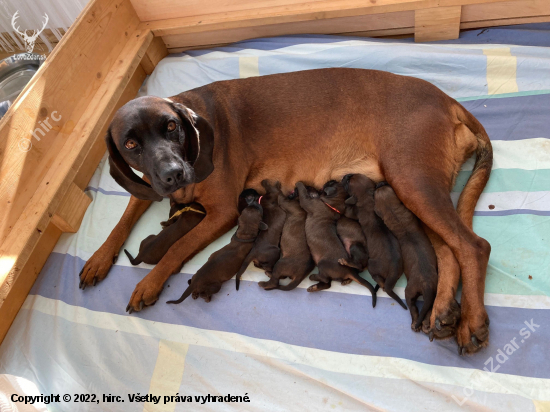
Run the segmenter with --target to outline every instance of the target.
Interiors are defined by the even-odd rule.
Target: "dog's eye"
[[[170,132],[174,131],[176,129],[176,125],[177,126],[175,121],[170,121],[169,123],[168,121],[167,127],[167,131]]]
[[[138,146],[136,142],[134,140],[128,139],[124,144],[125,148],[129,150],[131,150],[137,147]]]

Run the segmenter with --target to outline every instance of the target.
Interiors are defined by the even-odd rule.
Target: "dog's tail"
[[[359,274],[354,274],[353,276],[353,280],[366,287],[371,291],[372,297],[372,305],[373,309],[376,306],[377,296],[376,294],[379,288],[379,287],[378,283],[375,288],[366,280],[362,278]]]
[[[460,105],[461,112],[458,113],[458,117],[464,124],[477,138],[476,159],[472,172],[458,200],[457,211],[464,223],[471,229],[475,207],[480,196],[490,176],[493,162],[493,152],[491,143],[488,135],[481,123],[470,113],[466,109]]]
[[[134,265],[134,266],[139,264],[143,262],[142,261],[139,256],[139,254],[137,255],[135,259],[125,248],[124,251],[128,258],[131,264]]]
[[[240,278],[247,268],[252,260],[252,250],[247,256],[244,261],[236,275],[236,288],[237,292],[239,290],[240,282]]]
[[[415,329],[419,328],[424,320],[427,314],[432,308],[435,300],[436,294],[436,290],[431,288],[427,288],[429,289],[423,292],[423,298],[424,302],[421,310],[415,324]]]
[[[194,288],[193,282],[190,282],[189,286],[187,288],[182,295],[178,300],[174,300],[168,301],[165,303],[172,304],[178,304],[182,302],[188,297],[190,296]]]

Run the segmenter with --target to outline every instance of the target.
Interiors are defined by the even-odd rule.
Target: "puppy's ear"
[[[337,189],[336,188],[332,186],[327,186],[329,187],[324,188],[324,192],[326,196],[332,196],[336,194],[337,193]]]
[[[161,201],[163,197],[153,190],[151,186],[138,176],[134,172],[124,159],[118,150],[113,140],[109,129],[105,138],[105,139],[109,153],[110,174],[117,183],[138,199],[145,200]]]
[[[349,197],[349,198],[345,200],[345,204],[348,205],[355,205],[357,202],[357,198],[354,196],[353,196]]]
[[[265,222],[261,221],[260,220],[259,229],[263,231],[264,231],[268,229],[268,225]]]
[[[185,126],[186,134],[184,144],[186,160],[193,166],[195,175],[195,183],[199,183],[208,177],[214,169],[212,158],[214,145],[214,130],[208,121],[191,110],[179,103],[173,103],[174,108],[179,115]]]

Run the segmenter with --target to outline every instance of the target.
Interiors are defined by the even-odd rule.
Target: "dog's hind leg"
[[[437,257],[438,277],[437,292],[429,320],[430,326],[428,333],[431,339],[435,338],[442,339],[456,335],[457,326],[460,319],[460,307],[456,299],[456,293],[458,288],[460,277],[460,268],[457,261],[448,245],[444,243],[438,235],[424,225],[426,233],[430,239],[435,251]]]

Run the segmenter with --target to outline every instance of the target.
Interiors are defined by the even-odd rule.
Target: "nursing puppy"
[[[238,227],[236,232],[231,239],[230,243],[211,255],[205,265],[199,269],[189,282],[189,286],[178,300],[166,302],[168,303],[180,303],[192,294],[193,299],[197,299],[200,295],[207,302],[211,301],[211,296],[219,291],[224,282],[230,280],[241,266],[241,264],[252,248],[254,242],[260,230],[264,231],[267,230],[267,226],[262,220],[263,209],[254,197],[248,197],[249,204],[243,211],[238,220]]]
[[[337,234],[337,221],[340,217],[340,213],[328,206],[325,202],[330,199],[331,189],[328,195],[325,191],[317,197],[310,197],[306,188],[302,182],[298,182],[296,186],[298,190],[300,205],[307,213],[305,229],[307,242],[314,260],[318,267],[320,273],[309,276],[311,280],[320,282],[309,287],[307,291],[312,292],[330,288],[332,280],[346,281],[353,280],[368,288],[371,292],[373,308],[376,303],[376,289],[367,281],[358,275],[358,269],[338,264],[339,259],[347,258],[347,253]],[[339,206],[343,208],[344,204],[342,200]]]
[[[143,262],[149,264],[157,264],[162,258],[173,244],[201,222],[206,214],[204,208],[199,204],[194,202],[188,205],[178,205],[174,203],[170,210],[170,217],[167,222],[162,222],[163,229],[158,235],[150,235],[141,242],[138,255],[134,258],[125,248],[124,251],[128,257],[132,265],[137,265]]]
[[[407,309],[404,303],[393,290],[396,283],[403,273],[403,262],[398,241],[374,211],[374,193],[376,185],[372,180],[361,174],[345,175],[342,182],[350,197],[346,201],[346,216],[358,220],[366,238],[369,257],[367,266],[370,274],[380,287],[405,309]]]
[[[283,227],[280,244],[281,256],[273,268],[270,280],[265,282],[259,282],[259,286],[263,287],[266,290],[277,289],[288,291],[297,287],[307,276],[313,269],[315,265],[308,246],[305,232],[306,212],[301,208],[298,197],[298,192],[295,190],[290,196],[286,197],[281,193],[279,194],[278,201],[280,207],[286,214],[286,219]],[[279,279],[291,278],[291,282],[286,285],[279,285]]]
[[[263,209],[263,220],[269,228],[268,230],[259,234],[250,252],[242,264],[236,276],[236,288],[238,291],[240,283],[240,278],[250,263],[253,262],[255,266],[266,271],[266,275],[270,276],[274,266],[280,257],[280,251],[279,244],[284,224],[286,218],[286,214],[280,207],[278,203],[278,198],[281,193],[281,186],[279,182],[272,183],[266,179],[261,182],[262,185],[266,192],[260,199],[260,203]]]
[[[431,310],[436,295],[438,279],[437,266],[437,259],[432,245],[415,215],[403,205],[391,187],[385,183],[379,184],[374,196],[375,204],[375,212],[398,239],[404,263],[404,272],[407,278],[407,285],[405,291],[405,295],[412,319],[412,327],[415,331],[419,331],[427,313]],[[419,315],[416,305],[417,299],[421,294],[424,298],[424,303]]]
[[[339,263],[345,265],[356,268],[361,272],[367,268],[369,258],[366,239],[360,225],[357,221],[345,216],[346,207],[345,201],[349,195],[342,184],[336,181],[330,181],[324,185],[323,190],[326,195],[325,200],[326,204],[335,209],[341,216],[337,222],[337,233],[349,257],[340,259]]]

